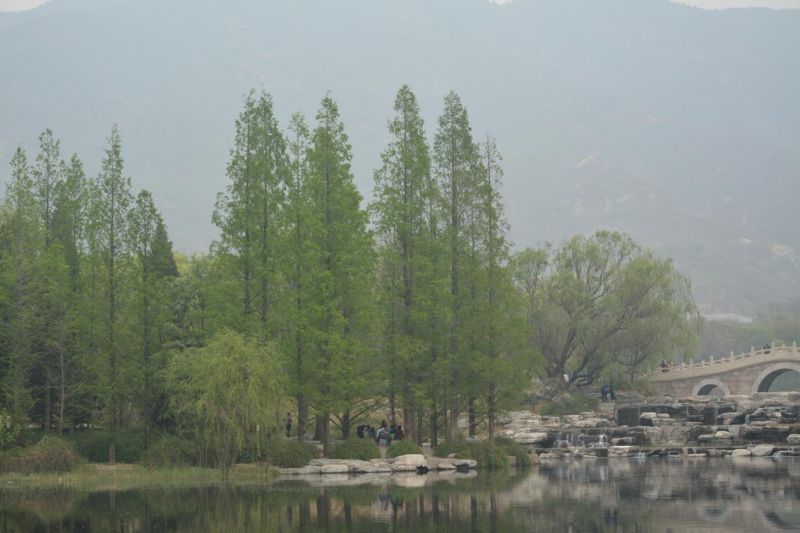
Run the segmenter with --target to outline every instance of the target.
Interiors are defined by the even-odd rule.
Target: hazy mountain
[[[271,90],[285,122],[292,111],[301,110],[313,118],[320,97],[328,90],[339,102],[354,148],[356,177],[366,196],[386,137],[385,126],[396,89],[406,81],[417,92],[432,131],[445,92],[456,88],[469,108],[476,136],[492,132],[505,156],[507,209],[517,247],[605,227],[620,229],[663,254],[669,254],[693,280],[697,298],[705,310],[748,314],[765,302],[800,295],[800,21],[800,12],[764,10],[703,11],[662,0],[521,0],[499,7],[484,0],[324,1],[54,0],[37,10],[0,16],[0,176],[7,176],[9,153],[18,142],[33,149],[38,132],[50,126],[63,141],[64,150],[79,152],[93,173],[112,122],[120,123],[128,169],[136,185],[153,191],[179,250],[203,251],[215,235],[210,216],[215,196],[225,185],[224,169],[242,94],[253,86]]]

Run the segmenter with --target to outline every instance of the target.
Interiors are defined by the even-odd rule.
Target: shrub
[[[0,409],[0,449],[3,449],[15,442],[20,433],[21,429],[19,425],[12,423],[12,417],[4,410]]]
[[[305,466],[312,460],[319,457],[319,452],[316,446],[310,443],[276,437],[268,441],[265,445],[264,456],[267,461],[274,466],[289,468],[297,468]]]
[[[495,443],[497,447],[504,451],[505,455],[516,457],[516,466],[526,468],[531,465],[531,460],[529,455],[524,447],[512,439],[504,437],[495,437]]]
[[[423,454],[421,449],[415,442],[408,440],[393,441],[387,451],[387,456],[392,458],[408,454]]]
[[[194,445],[189,441],[176,436],[168,435],[164,435],[154,439],[149,447],[142,456],[141,462],[147,466],[156,467],[181,467],[193,465],[197,463],[196,456],[196,451]]]
[[[471,459],[472,455],[469,443],[465,440],[457,440],[455,441],[441,444],[435,448],[434,453],[435,457],[447,457],[451,454],[455,454],[455,457],[462,459]]]
[[[109,433],[104,430],[77,430],[68,438],[79,454],[92,462],[108,462]],[[145,449],[145,436],[143,431],[139,430],[117,429],[115,453],[117,462],[126,463],[133,463],[140,462]]]
[[[507,451],[488,441],[474,441],[458,440],[450,443],[445,443],[437,447],[434,451],[434,455],[438,457],[446,457],[454,453],[456,458],[465,459],[472,459],[477,461],[479,467],[489,469],[500,469],[508,466]]]
[[[477,441],[469,443],[472,455],[472,459],[476,460],[480,468],[492,470],[496,470],[508,467],[508,457],[506,451],[489,441]]]
[[[333,446],[328,455],[329,458],[336,459],[350,459],[367,460],[380,458],[380,450],[373,440],[368,438],[348,438],[348,439]]]
[[[56,472],[66,472],[71,470],[80,462],[80,458],[72,446],[64,439],[52,436],[45,436],[35,444],[28,447],[11,450],[4,455],[0,464],[0,471],[13,472],[26,474],[33,473]]]
[[[565,393],[544,404],[540,411],[542,415],[549,416],[558,416],[572,414],[576,414],[587,411],[596,410],[600,400],[592,395],[588,395],[579,391],[577,391],[571,394]]]

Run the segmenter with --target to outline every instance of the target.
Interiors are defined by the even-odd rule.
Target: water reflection
[[[0,490],[0,531],[206,531],[347,532],[404,531],[511,532],[520,531],[635,532],[700,530],[705,531],[784,531],[800,528],[800,463],[796,460],[748,459],[740,461],[728,460],[629,460],[560,462],[542,465],[529,472],[473,475],[329,476],[279,481],[268,486],[238,487],[212,487],[178,490],[147,490],[93,493]]]

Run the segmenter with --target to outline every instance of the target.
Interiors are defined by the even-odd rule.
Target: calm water
[[[69,491],[25,492],[0,489],[0,531],[201,531],[358,532],[395,531],[514,532],[518,531],[631,532],[739,531],[748,532],[800,530],[800,460],[786,459],[708,460],[629,460],[562,462],[539,466],[526,473],[380,476],[330,476],[299,480],[282,480],[267,486],[241,488],[223,487],[176,490],[153,489],[110,493],[77,493]]]

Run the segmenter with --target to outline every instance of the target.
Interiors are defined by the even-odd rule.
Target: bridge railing
[[[656,375],[663,372],[671,372],[701,368],[711,367],[715,365],[720,365],[747,358],[778,354],[787,355],[800,355],[800,348],[795,340],[791,345],[773,343],[758,350],[752,346],[750,351],[737,354],[731,351],[729,355],[716,358],[712,355],[708,360],[703,360],[696,362],[692,359],[687,362],[683,362],[671,366],[665,369],[658,368],[653,371]]]

